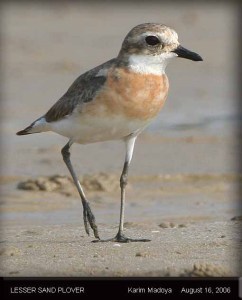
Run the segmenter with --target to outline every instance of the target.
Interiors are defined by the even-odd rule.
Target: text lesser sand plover
[[[125,236],[123,227],[124,219],[125,189],[127,183],[128,171],[132,156],[136,138],[149,123],[156,117],[163,106],[167,97],[169,85],[165,70],[168,63],[173,57],[181,57],[196,61],[203,61],[199,55],[184,48],[179,44],[177,33],[169,27],[161,24],[153,23],[146,23],[134,27],[125,38],[118,56],[91,70],[78,77],[63,96],[52,106],[48,112],[23,130],[18,132],[17,135],[23,135],[51,131],[67,137],[69,140],[62,150],[63,159],[73,179],[82,200],[85,230],[89,235],[89,225],[92,229],[97,241],[136,242],[145,242],[149,239],[133,239]],[[70,148],[73,143],[85,144],[110,140],[123,140],[126,145],[126,153],[124,165],[120,179],[121,195],[120,219],[118,233],[114,238],[106,240],[100,239],[94,215],[80,183],[75,173],[70,160]]]

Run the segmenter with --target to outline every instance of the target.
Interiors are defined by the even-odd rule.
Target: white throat
[[[144,55],[134,54],[130,55],[129,60],[129,66],[132,71],[143,74],[148,74],[161,75],[165,73],[165,69],[171,58],[178,56],[174,53],[164,53],[161,55],[154,55],[156,56],[148,55]]]

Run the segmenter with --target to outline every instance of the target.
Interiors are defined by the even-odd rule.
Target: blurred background
[[[61,97],[76,78],[82,73],[116,56],[128,31],[139,23],[152,22],[164,23],[177,31],[181,45],[201,55],[205,61],[195,62],[183,59],[174,59],[166,69],[170,84],[169,97],[157,120],[141,134],[137,141],[130,173],[130,187],[126,219],[138,222],[158,222],[162,219],[177,222],[203,222],[228,221],[238,214],[238,188],[241,184],[241,176],[237,174],[241,147],[237,134],[241,118],[238,96],[239,9],[236,3],[196,1],[69,1],[29,2],[7,1],[1,4],[1,95],[2,99],[1,114],[2,208],[4,213],[1,217],[7,225],[22,224],[28,226],[47,224],[77,224],[83,229],[80,200],[76,191],[66,192],[66,181],[55,183],[59,188],[52,194],[50,175],[70,176],[59,152],[68,140],[51,132],[20,137],[14,134],[45,113]],[[118,182],[124,158],[124,149],[121,142],[104,142],[85,146],[72,145],[72,161],[78,175],[94,174],[98,184],[86,183],[86,187],[98,221],[107,224],[117,224],[119,211],[119,191]],[[211,247],[217,251],[211,259],[215,261],[220,259],[229,265],[237,257],[231,251],[231,238],[227,246]],[[193,252],[205,250],[200,257],[210,256],[209,249],[203,249],[204,243],[196,250],[189,244]],[[218,237],[225,223],[218,224],[212,230]],[[30,182],[42,176],[38,184]],[[226,236],[232,236],[230,229],[226,229]],[[186,234],[187,242],[193,234]],[[19,186],[20,182],[31,183],[26,185]],[[46,188],[39,189],[40,184]]]
[[[224,136],[231,137],[235,132],[235,123],[239,118],[238,104],[236,95],[237,91],[236,50],[238,45],[237,32],[237,10],[236,5],[177,2],[170,4],[157,1],[126,2],[120,1],[84,2],[55,2],[51,3],[31,2],[18,3],[9,1],[3,4],[1,17],[2,29],[2,124],[3,144],[6,150],[3,161],[7,163],[6,171],[17,173],[27,172],[28,168],[19,170],[21,160],[13,165],[11,161],[16,157],[16,149],[28,149],[53,145],[62,145],[66,140],[53,134],[37,135],[21,138],[14,136],[15,132],[24,127],[47,111],[52,104],[60,98],[78,75],[116,56],[120,49],[122,41],[129,30],[137,24],[147,22],[159,22],[169,25],[178,32],[180,43],[185,47],[199,53],[204,58],[204,62],[198,63],[182,59],[176,59],[166,68],[170,83],[170,89],[167,103],[157,119],[146,131],[164,137]]]

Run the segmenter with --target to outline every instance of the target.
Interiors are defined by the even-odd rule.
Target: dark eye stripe
[[[147,36],[145,39],[145,40],[147,44],[152,46],[156,45],[160,43],[159,39],[155,36]]]

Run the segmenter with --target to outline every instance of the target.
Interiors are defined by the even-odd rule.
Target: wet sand
[[[236,110],[233,82],[225,76],[233,71],[233,65],[221,60],[227,50],[233,51],[232,43],[228,43],[229,31],[233,31],[234,9],[195,5],[177,9],[152,3],[152,5],[142,4],[138,11],[136,6],[105,6],[106,12],[98,5],[74,5],[52,6],[48,9],[37,5],[5,5],[3,16],[4,31],[3,38],[4,67],[3,82],[3,107],[1,111],[2,125],[1,211],[0,276],[241,276],[239,257],[241,250],[241,220],[238,202],[242,179],[237,172],[237,162],[240,152],[240,144],[236,136],[235,119],[233,114]],[[171,84],[171,92],[166,105],[157,122],[138,138],[130,171],[125,218],[125,232],[131,237],[149,238],[152,242],[142,243],[93,243],[93,236],[86,236],[83,226],[81,202],[59,152],[66,142],[65,138],[50,133],[20,137],[14,136],[16,132],[44,113],[80,73],[116,55],[126,31],[136,24],[151,20],[172,24],[181,34],[182,39],[193,51],[200,49],[200,54],[206,58],[203,64],[195,64],[185,61],[175,61],[167,68]],[[109,142],[97,144],[72,147],[72,161],[92,205],[102,239],[113,237],[117,231],[120,204],[119,179],[124,157],[124,148],[121,142]],[[220,32],[216,39],[203,29],[209,25],[214,33]],[[211,41],[219,53],[215,55],[209,49]],[[115,29],[112,25],[115,17],[119,24]],[[102,27],[98,26],[99,18],[103,20]],[[89,31],[80,29],[88,25]],[[194,40],[195,30],[198,35]],[[226,17],[227,25],[223,25]]]
[[[241,243],[240,230],[242,221],[238,219],[232,220],[238,213],[238,208],[236,192],[241,182],[241,176],[233,173],[179,173],[173,174],[169,173],[149,174],[144,171],[139,173],[132,170],[130,176],[127,191],[127,199],[125,219],[125,233],[131,237],[151,238],[151,242],[122,244],[118,243],[92,243],[94,236],[87,237],[83,227],[81,202],[73,184],[67,175],[33,176],[2,176],[2,212],[1,216],[3,225],[0,244],[1,262],[1,275],[10,276],[236,276],[240,274],[238,259]],[[119,173],[96,173],[79,177],[87,193],[98,224],[101,238],[110,238],[116,234],[119,216]],[[60,162],[55,150],[49,149],[48,156],[53,156],[53,166]],[[152,144],[143,141],[143,152],[149,151]],[[153,147],[154,157],[159,157],[159,148],[156,143]],[[138,164],[139,160],[135,159],[134,166]],[[48,164],[44,164],[49,172]]]

